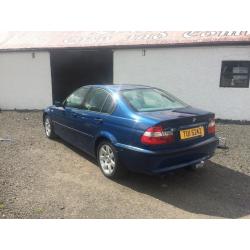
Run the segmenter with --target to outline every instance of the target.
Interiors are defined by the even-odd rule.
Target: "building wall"
[[[50,61],[50,57],[49,52],[35,52],[33,59],[32,52],[0,52],[0,109],[42,109],[51,104],[52,102],[51,78]]]
[[[114,50],[114,83],[126,83],[143,84],[155,86],[165,89],[191,105],[215,112],[217,118],[240,120],[250,120],[250,88],[219,88],[220,81],[221,65],[222,60],[250,60],[250,46],[216,46],[212,47],[205,47],[159,48],[146,49],[144,57],[141,49]]]

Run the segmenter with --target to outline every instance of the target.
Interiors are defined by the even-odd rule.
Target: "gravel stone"
[[[185,170],[174,171],[160,177],[148,176],[140,174],[130,174],[128,178],[114,182],[104,177],[96,164],[95,160],[59,139],[55,140],[50,140],[45,137],[42,121],[42,112],[29,112],[1,111],[0,116],[0,137],[13,139],[9,141],[0,141],[0,205],[0,218],[250,218],[250,125],[230,124],[219,123],[217,127],[218,135],[226,138],[228,149],[217,149],[215,156],[208,162],[206,167],[193,172]]]

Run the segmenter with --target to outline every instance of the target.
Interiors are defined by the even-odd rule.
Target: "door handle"
[[[94,120],[98,123],[102,123],[103,121],[103,119],[101,118],[94,118]]]

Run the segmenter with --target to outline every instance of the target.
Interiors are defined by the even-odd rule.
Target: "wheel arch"
[[[45,121],[45,118],[48,114],[48,112],[44,111],[43,114],[43,125]]]
[[[97,150],[98,146],[101,142],[106,140],[107,141],[111,142],[114,145],[117,141],[117,139],[109,132],[103,132],[99,134],[96,138],[94,148],[95,152],[94,150],[95,155],[97,155]]]

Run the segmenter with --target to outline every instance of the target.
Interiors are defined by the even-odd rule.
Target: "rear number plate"
[[[198,127],[189,129],[183,130],[180,131],[180,139],[183,140],[195,137],[203,137],[204,135],[204,127],[202,126]]]

